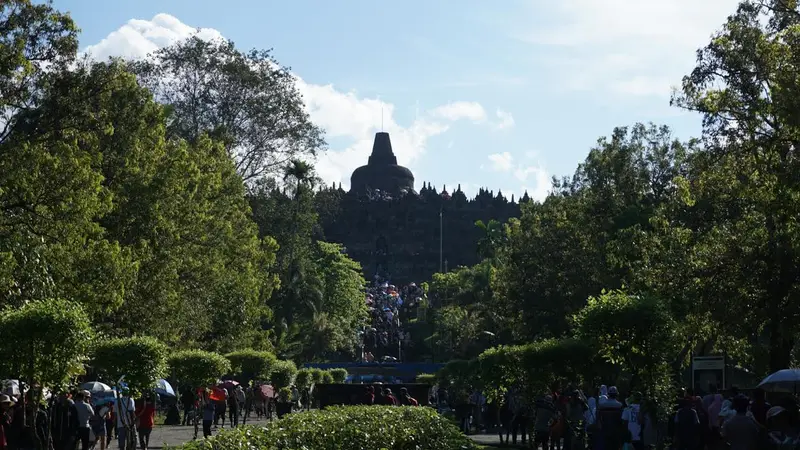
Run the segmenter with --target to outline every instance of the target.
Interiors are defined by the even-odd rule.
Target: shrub
[[[333,374],[329,371],[323,371],[322,382],[322,384],[334,384],[335,380]]]
[[[273,366],[271,377],[272,384],[278,389],[289,386],[294,383],[298,371],[295,365],[292,361],[286,361],[278,360]]]
[[[313,383],[317,384],[318,383],[323,383],[324,373],[324,371],[320,369],[316,368],[312,368],[311,370],[310,368]]]
[[[31,378],[49,387],[60,387],[80,368],[94,334],[85,311],[81,304],[60,300],[45,300],[28,303],[17,309],[6,309],[0,312],[0,353],[4,356],[0,362],[0,375],[10,378],[21,373],[30,380]]]
[[[295,378],[295,382],[296,386],[300,389],[305,389],[309,388],[313,381],[311,369],[305,368],[301,368],[303,369],[298,370],[297,374]]]
[[[163,377],[166,372],[166,362],[168,350],[165,344],[152,337],[142,336],[144,337],[120,338],[101,341],[94,347],[93,366],[110,381],[115,381],[124,375],[126,383],[133,394],[137,394],[153,388],[159,378]]]
[[[347,378],[348,374],[347,370],[343,368],[336,368],[329,371],[329,372],[333,379],[333,383],[337,383],[341,384],[345,382]]]
[[[189,350],[175,353],[169,357],[168,361],[171,375],[180,383],[190,385],[193,387],[203,387],[214,383],[222,376],[230,371],[230,363],[228,359],[219,354],[200,350]]]
[[[437,378],[435,374],[418,374],[415,379],[416,383],[424,384],[428,384],[432,386],[436,384],[437,382]]]
[[[261,450],[294,449],[337,450],[385,449],[390,450],[421,449],[432,450],[477,449],[470,439],[459,432],[457,428],[430,408],[407,407],[359,406],[344,406],[291,414],[264,427],[246,427],[230,430],[222,430],[217,435],[205,440],[191,442],[182,446],[182,450],[231,450],[245,448],[253,448]]]
[[[245,382],[256,379],[268,379],[271,374],[273,366],[277,360],[276,356],[270,352],[250,350],[243,350],[224,355],[230,362],[232,374],[241,378]]]

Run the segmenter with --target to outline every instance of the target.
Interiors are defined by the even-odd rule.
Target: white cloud
[[[536,153],[530,151],[526,153],[526,160],[518,164],[514,157],[508,152],[491,154],[487,157],[491,163],[490,169],[497,172],[501,172],[510,173],[520,184],[520,189],[503,189],[504,195],[510,196],[513,192],[518,199],[526,190],[531,198],[541,201],[545,199],[552,187],[551,176],[541,163],[529,161],[536,157]]]
[[[488,158],[492,164],[491,169],[495,171],[502,172],[507,172],[513,170],[513,159],[512,155],[508,152],[504,152],[502,153],[497,153],[488,155]]]
[[[496,114],[498,121],[493,127],[496,130],[501,130],[513,127],[515,125],[515,121],[511,113],[500,109],[496,110]]]
[[[490,124],[484,107],[475,102],[457,101],[435,107],[421,114],[408,126],[399,125],[394,118],[395,105],[378,99],[360,97],[354,92],[345,92],[338,90],[332,85],[320,85],[309,83],[298,76],[297,87],[303,97],[312,120],[326,131],[327,136],[348,142],[320,156],[316,162],[316,168],[319,175],[327,184],[341,182],[344,188],[349,188],[349,176],[354,169],[366,162],[371,150],[375,132],[380,130],[383,122],[383,129],[390,133],[394,151],[400,164],[411,166],[425,150],[427,142],[431,137],[445,133],[455,121],[465,120],[480,124]],[[143,58],[154,51],[194,35],[204,39],[219,39],[223,37],[219,31],[210,28],[196,29],[167,14],[159,14],[150,20],[131,20],[98,43],[87,47],[83,52],[97,59],[119,56],[127,58]],[[498,117],[503,121],[504,117],[498,112]]]
[[[437,107],[430,111],[431,116],[439,118],[442,118],[453,121],[464,119],[470,120],[477,123],[484,122],[487,118],[487,113],[479,103],[475,102],[458,101]]]
[[[707,44],[712,33],[721,27],[726,17],[735,11],[740,0],[603,0],[560,0],[556,2],[531,1],[530,17],[551,25],[545,27],[535,26],[536,32],[523,31],[516,36],[537,46],[554,49],[558,57],[547,61],[555,70],[556,75],[566,88],[578,90],[603,90],[617,94],[641,96],[669,96],[671,86],[679,84],[682,76],[691,70],[695,61],[695,50]],[[521,25],[527,29],[534,27],[529,23]]]

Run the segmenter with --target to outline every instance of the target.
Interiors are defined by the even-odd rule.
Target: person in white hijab
[[[600,390],[599,400],[598,403],[602,405],[603,402],[608,400],[608,387],[605,385],[601,385]]]

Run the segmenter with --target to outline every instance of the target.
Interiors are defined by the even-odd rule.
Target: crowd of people
[[[115,398],[100,397],[95,399],[91,392],[86,390],[69,390],[53,396],[24,388],[20,391],[0,394],[0,450],[27,450],[39,448],[58,450],[68,450],[97,448],[105,450],[116,437],[119,448],[136,447],[147,450],[150,444],[150,437],[155,424],[156,408],[155,397],[151,394],[145,395],[136,403],[125,391]],[[136,435],[128,435],[134,429]]]
[[[569,388],[561,392],[542,393],[532,404],[526,404],[519,389],[510,389],[496,415],[484,414],[491,409],[480,393],[473,393],[469,400],[455,401],[453,408],[464,431],[469,433],[471,424],[480,430],[482,426],[491,426],[495,418],[504,429],[506,442],[516,445],[518,441],[535,449],[556,450],[590,449],[595,450],[633,450],[663,448],[678,450],[763,450],[800,449],[800,419],[797,402],[794,396],[786,395],[777,397],[770,403],[765,392],[756,390],[746,395],[733,388],[722,394],[712,386],[707,394],[697,396],[690,390],[681,391],[667,420],[659,420],[658,406],[637,392],[622,396],[616,387],[601,386],[594,395],[586,396],[583,391]],[[447,396],[441,389],[436,395],[438,404]]]
[[[416,311],[424,295],[423,290],[414,283],[410,284],[399,289],[385,281],[378,280],[373,286],[367,289],[365,300],[370,313],[371,321],[370,325],[363,334],[363,348],[362,361],[366,362],[383,361],[396,361],[402,358],[403,349],[411,340],[410,334],[404,326],[408,319],[416,316]]]

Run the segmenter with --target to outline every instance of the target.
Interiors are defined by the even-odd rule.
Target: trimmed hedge
[[[457,428],[430,408],[417,407],[347,406],[290,414],[263,427],[243,427],[223,430],[209,439],[190,442],[181,446],[180,450],[234,450],[246,448],[264,450],[293,449],[335,450],[354,450],[371,449],[404,450],[408,449],[435,450],[474,449],[478,448],[470,439],[459,432]]]

